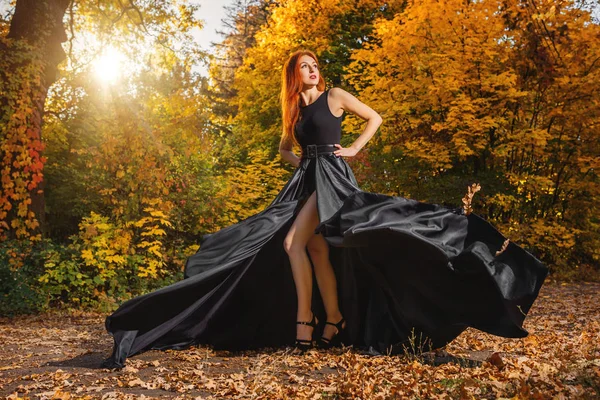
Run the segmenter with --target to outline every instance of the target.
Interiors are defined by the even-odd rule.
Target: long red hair
[[[301,49],[294,52],[287,60],[284,65],[282,73],[282,81],[280,97],[282,112],[283,129],[282,136],[282,141],[286,142],[290,141],[299,146],[294,134],[294,127],[299,118],[300,108],[300,93],[302,90],[302,81],[298,61],[301,56],[306,55],[314,59],[317,64],[319,71],[319,81],[316,88],[320,91],[323,91],[325,87],[325,82],[320,70],[318,59],[311,50]]]

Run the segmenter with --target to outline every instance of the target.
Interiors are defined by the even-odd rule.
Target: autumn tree
[[[237,0],[232,4],[224,7],[227,15],[222,20],[223,28],[217,31],[223,38],[221,42],[211,44],[214,50],[209,63],[209,73],[212,84],[204,95],[211,99],[211,109],[212,113],[211,122],[214,126],[219,138],[218,146],[215,150],[215,155],[218,159],[218,163],[223,171],[239,161],[239,154],[231,153],[227,144],[232,138],[232,119],[237,113],[237,108],[234,100],[237,95],[236,91],[233,87],[236,71],[242,65],[247,49],[251,48],[255,43],[254,35],[258,32],[266,21],[268,16],[268,7],[271,2],[263,0]]]
[[[67,38],[62,21],[70,0],[18,0],[16,4],[8,33],[0,39],[0,123],[0,173],[2,185],[0,187],[0,234],[5,237],[9,234],[13,237],[38,239],[42,236],[32,234],[40,225],[38,218],[43,221],[44,200],[43,193],[43,165],[46,160],[42,153],[44,147],[41,135],[42,121],[45,101],[49,87],[56,79],[57,65],[66,57],[61,45]]]
[[[235,88],[239,91],[235,101],[239,111],[235,118],[236,126],[239,130],[235,147],[241,149],[263,146],[269,149],[273,157],[278,157],[277,151],[281,129],[279,103],[278,99],[282,66],[289,55],[301,47],[310,48],[320,58],[322,74],[328,81],[328,86],[334,84],[347,88],[344,77],[339,75],[344,65],[348,64],[351,51],[362,46],[369,39],[373,21],[378,18],[389,18],[403,7],[401,1],[390,1],[386,2],[372,1],[350,2],[337,0],[319,1],[304,1],[288,0],[271,6],[271,15],[266,25],[256,36],[256,45],[249,49],[242,65],[236,73]],[[356,134],[350,123],[347,127]]]
[[[402,7],[402,2],[391,2],[363,1],[357,3],[336,0],[324,1],[289,1],[269,3],[266,11],[269,18],[254,35],[254,44],[245,51],[242,64],[236,68],[231,88],[236,95],[227,101],[235,112],[230,117],[231,129],[223,145],[222,158],[229,157],[228,167],[236,182],[230,181],[230,192],[241,181],[254,182],[257,178],[251,175],[255,168],[245,168],[253,165],[266,154],[265,161],[278,167],[266,172],[269,176],[261,178],[267,187],[274,187],[281,178],[287,176],[282,171],[290,172],[290,165],[282,165],[278,150],[279,139],[281,134],[281,122],[279,97],[281,69],[287,57],[298,48],[305,47],[314,51],[320,58],[322,72],[328,81],[328,87],[334,84],[353,90],[345,84],[345,77],[339,73],[349,62],[351,51],[361,46],[370,36],[373,22],[377,17],[389,18]],[[266,206],[272,199],[269,192],[264,190],[259,202],[253,201],[253,211]],[[357,135],[361,122],[351,118],[345,122],[347,132]],[[241,195],[235,200],[243,206],[245,199]],[[347,136],[343,140],[347,142],[353,138]]]
[[[43,170],[47,157],[41,155],[45,145],[41,136],[42,124],[49,88],[57,78],[57,69],[66,56],[61,43],[66,41],[69,54],[67,66],[60,72],[80,70],[109,45],[126,49],[131,57],[143,57],[143,48],[155,45],[167,50],[162,56],[169,58],[176,53],[183,54],[188,63],[203,56],[194,45],[190,32],[195,26],[202,27],[194,16],[199,6],[182,3],[145,3],[132,0],[125,1],[113,0],[98,2],[85,2],[77,0],[17,0],[8,33],[0,39],[1,90],[0,107],[1,150],[0,233],[4,239],[11,237],[20,238],[40,239],[49,229],[46,225],[40,226],[45,217],[44,189],[45,185]],[[87,47],[74,52],[74,43],[87,41]],[[67,32],[62,19],[67,21]]]
[[[68,56],[58,67],[57,79],[49,90],[44,106],[44,184],[48,224],[47,235],[36,244],[4,237],[0,244],[0,273],[12,279],[25,278],[33,292],[39,292],[44,302],[88,305],[103,302],[109,304],[180,278],[185,258],[197,249],[197,239],[203,233],[220,228],[221,202],[212,198],[223,187],[213,171],[215,143],[210,119],[210,100],[203,95],[208,81],[194,72],[194,66],[207,57],[191,36],[193,28],[201,28],[196,6],[180,2],[175,3],[115,2],[85,2],[73,1],[66,9],[67,40],[64,45]],[[16,288],[9,286],[0,288],[0,295],[15,299],[14,304],[26,302]],[[113,78],[106,75],[111,69],[116,74]],[[4,179],[2,189],[9,187]]]
[[[598,265],[598,164],[600,149],[597,128],[599,112],[597,87],[599,83],[600,27],[591,21],[590,14],[572,2],[496,1],[467,2],[455,0],[439,1],[434,8],[429,1],[416,0],[392,20],[380,20],[375,27],[377,40],[352,54],[354,60],[348,71],[362,98],[380,112],[384,119],[380,136],[375,142],[383,156],[371,156],[374,174],[380,177],[380,190],[437,202],[456,202],[469,182],[476,180],[482,183],[482,204],[477,211],[498,224],[511,238],[527,246],[555,267],[565,270],[582,265]]]

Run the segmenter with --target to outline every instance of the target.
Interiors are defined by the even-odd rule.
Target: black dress
[[[465,214],[462,207],[451,208],[404,198],[362,191],[346,161],[333,154],[320,154],[313,158],[305,157],[276,197],[264,210],[242,221],[202,237],[199,251],[187,259],[184,280],[127,301],[106,319],[106,328],[115,340],[113,353],[102,365],[109,367],[123,367],[126,358],[149,349],[181,349],[197,344],[211,345],[216,349],[242,350],[293,345],[296,332],[297,297],[289,259],[283,245],[284,238],[307,197],[316,190],[319,225],[314,232],[321,232],[330,245],[330,258],[337,280],[340,309],[347,322],[341,338],[344,344],[377,352],[394,354],[403,350],[409,341],[417,339],[422,349],[439,348],[452,340],[469,326],[499,336],[515,338],[527,336],[522,324],[549,270],[531,254],[503,237],[492,225],[474,213]],[[316,101],[301,109],[302,118],[297,126],[296,135],[301,145],[339,143],[341,118],[335,117],[329,109],[326,90]],[[313,288],[312,307],[321,323],[326,320],[322,300]]]

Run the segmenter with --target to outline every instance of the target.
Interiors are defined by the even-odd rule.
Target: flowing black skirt
[[[528,335],[522,324],[548,272],[547,267],[531,254],[512,242],[500,252],[506,239],[489,223],[472,212],[466,216],[462,207],[450,208],[409,199],[361,191],[346,160],[330,154],[304,159],[272,203],[262,211],[240,222],[202,237],[200,249],[186,261],[184,280],[128,301],[106,319],[106,328],[115,340],[112,356],[105,360],[104,366],[122,367],[128,357],[149,349],[181,349],[197,344],[207,344],[216,349],[242,350],[291,345],[295,340],[297,302],[296,291],[288,256],[283,247],[284,238],[308,196],[316,190],[319,224],[315,231],[322,233],[329,244],[330,258],[337,280],[340,309],[347,322],[341,338],[344,344],[393,355],[416,343],[423,349],[438,348],[448,343],[469,326],[499,336],[516,338]],[[327,320],[318,290],[313,289],[313,310],[321,322]]]

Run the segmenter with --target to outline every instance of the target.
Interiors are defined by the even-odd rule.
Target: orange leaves
[[[38,185],[39,183],[43,181],[43,174],[39,173],[32,175],[32,181],[28,183],[27,188],[29,191],[33,191]]]
[[[404,142],[404,147],[410,155],[419,159],[424,163],[425,163],[433,169],[438,169],[443,168],[448,169],[452,168],[452,159],[451,154],[447,147],[433,141],[429,141],[424,138],[416,137],[418,138],[411,139]]]
[[[500,369],[504,368],[505,364],[502,359],[499,352],[494,352],[487,360],[489,363],[495,366],[499,369]]]
[[[417,137],[444,147],[451,156],[463,160],[467,157],[477,154],[486,146],[485,135],[487,130],[500,124],[503,117],[494,115],[491,109],[504,88],[515,81],[514,75],[498,67],[498,54],[503,51],[493,36],[503,36],[503,23],[499,18],[491,18],[485,4],[444,1],[443,6],[431,7],[427,1],[415,1],[393,20],[379,20],[374,26],[381,44],[370,49],[362,49],[355,52],[351,69],[366,61],[367,68],[362,74],[353,76],[352,81],[375,79],[373,90],[367,89],[367,102],[377,105],[378,99],[386,99],[378,111],[385,112],[388,118],[403,117],[390,131],[392,142],[397,131],[407,134],[407,140]],[[492,84],[485,81],[500,74],[507,75],[504,83],[494,82],[494,91],[482,92],[482,86],[486,88]],[[411,152],[413,157],[430,162],[421,152]],[[436,169],[438,165],[432,164],[431,168]]]
[[[28,215],[29,204],[31,204],[31,198],[26,198],[23,202],[19,203],[17,209],[17,215],[20,217],[27,217]]]
[[[42,70],[41,52],[22,41],[2,38],[2,45],[7,50],[0,52],[0,68],[3,72],[3,78],[0,82],[0,91],[1,103],[6,105],[0,110],[0,168],[1,172],[0,199],[0,208],[8,212],[0,212],[0,241],[4,231],[13,228],[16,238],[38,240],[37,229],[39,225],[35,213],[30,212],[32,194],[36,196],[37,192],[31,193],[43,179],[42,171],[46,160],[40,153],[45,147],[40,139],[41,123],[41,107],[47,89],[40,85]],[[14,206],[16,213],[9,212]]]
[[[107,338],[102,334],[105,314],[93,314],[76,311],[22,317],[17,320],[0,320],[0,372],[0,382],[5,393],[14,393],[13,398],[52,397],[52,393],[73,398],[92,397],[118,398],[132,396],[203,398],[310,399],[336,398],[345,399],[493,399],[596,398],[600,382],[600,350],[598,346],[600,311],[597,295],[600,291],[599,284],[561,285],[550,284],[542,287],[539,300],[530,311],[526,324],[531,336],[520,339],[499,337],[469,328],[441,352],[418,354],[413,357],[401,355],[368,355],[349,347],[325,351],[313,350],[299,356],[284,348],[231,352],[200,345],[181,350],[151,351],[128,359],[126,367],[120,371],[56,366],[71,360],[97,360],[99,352],[107,349]]]
[[[439,189],[464,178],[480,176],[490,188],[489,200],[482,204],[482,214],[494,222],[522,232],[532,230],[525,222],[540,218],[560,224],[575,235],[553,250],[540,243],[537,233],[527,242],[549,264],[558,264],[564,270],[589,259],[599,259],[596,250],[600,245],[595,215],[600,197],[597,172],[600,153],[596,121],[600,112],[600,91],[593,89],[600,86],[599,44],[600,26],[590,21],[589,13],[570,0],[555,8],[552,2],[537,3],[534,10],[521,7],[518,2],[443,0],[432,7],[429,1],[417,0],[408,3],[405,9],[390,19],[378,19],[373,25],[376,40],[353,52],[346,77],[359,92],[360,99],[385,116],[378,145],[387,151],[371,154],[375,167],[386,172],[373,171],[373,175],[394,176],[388,173],[395,154],[402,154],[401,163],[393,166],[397,181],[385,183],[403,193],[418,194],[420,198],[452,202],[451,198],[440,196]]]

